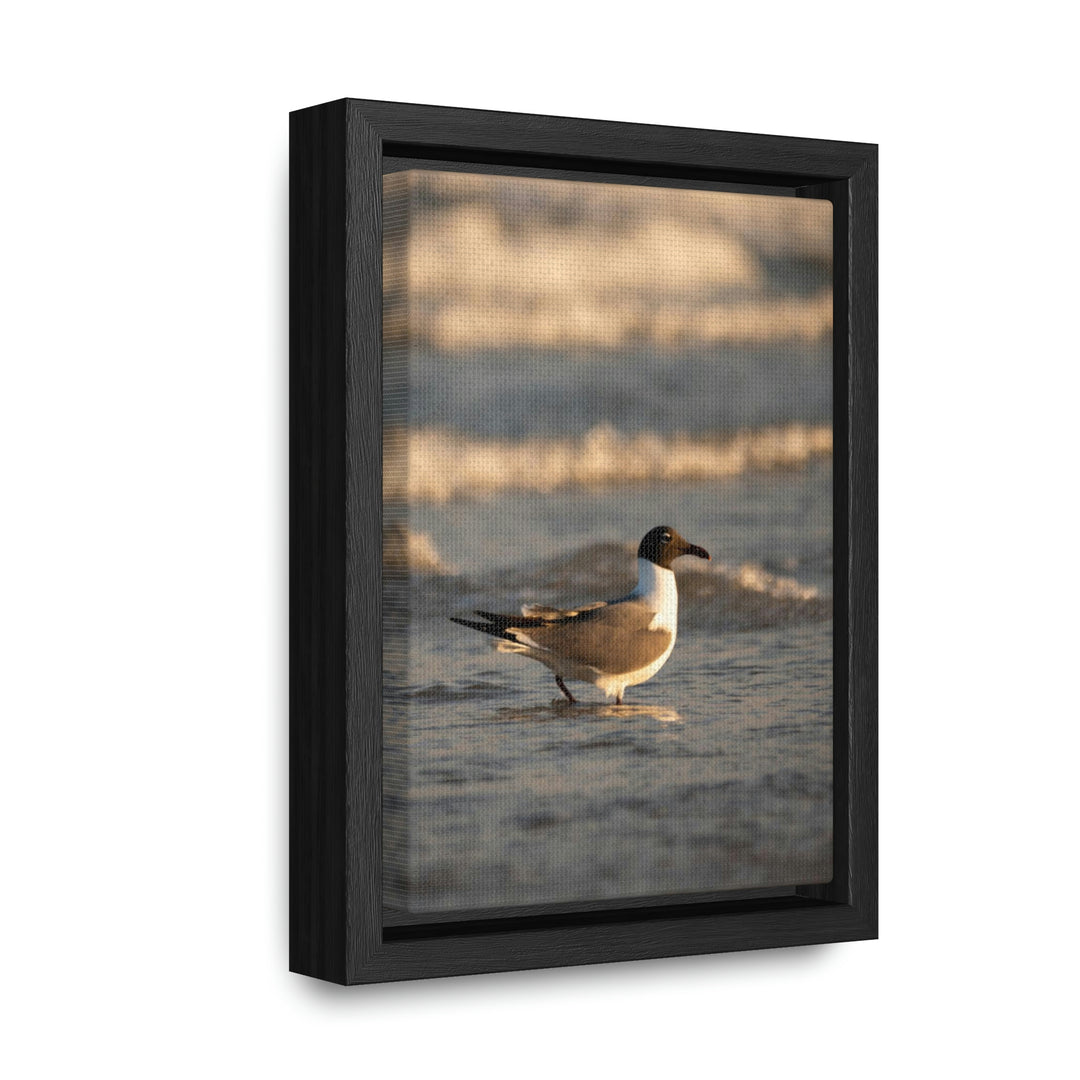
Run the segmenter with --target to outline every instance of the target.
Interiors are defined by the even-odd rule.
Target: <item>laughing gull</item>
[[[503,615],[477,610],[484,622],[456,618],[452,621],[497,637],[496,650],[532,658],[546,665],[554,674],[560,690],[572,704],[576,700],[564,683],[565,678],[591,683],[621,705],[625,689],[651,679],[668,660],[676,640],[678,599],[672,562],[680,556],[691,555],[708,560],[711,556],[702,548],[687,542],[672,527],[658,526],[647,532],[638,549],[638,585],[628,596],[609,602],[601,601],[566,610],[534,604],[524,606],[520,615]]]

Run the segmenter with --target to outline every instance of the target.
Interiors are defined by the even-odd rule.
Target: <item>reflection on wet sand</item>
[[[612,719],[617,720],[650,719],[663,723],[681,722],[682,716],[674,709],[653,705],[597,703],[593,704],[580,702],[572,704],[563,699],[553,699],[550,705],[498,709],[498,715],[504,720],[518,722],[557,720],[564,721],[568,719],[583,722]]]

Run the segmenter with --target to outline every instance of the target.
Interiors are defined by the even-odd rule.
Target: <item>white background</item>
[[[535,1077],[1064,1075],[1074,1065],[1076,836],[1076,268],[1074,36],[1044,2],[998,14],[991,4],[408,4],[192,3],[21,4],[7,9],[0,53],[2,92],[2,616],[2,1029],[0,1056],[6,1075]],[[854,140],[881,143],[881,644],[882,940],[869,943],[353,989],[329,988],[286,972],[286,113],[344,95]]]

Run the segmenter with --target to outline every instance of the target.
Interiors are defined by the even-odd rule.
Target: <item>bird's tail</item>
[[[497,652],[526,655],[546,663],[549,651],[536,645],[527,635],[529,626],[544,625],[550,621],[542,617],[502,615],[478,610],[475,614],[487,621],[481,622],[451,616],[451,621],[487,634],[497,639],[493,644]]]
[[[498,617],[494,619],[488,617],[487,613],[477,612],[475,613],[489,618],[487,622],[478,622],[455,617],[451,617],[451,621],[507,641],[516,642],[516,637],[506,629],[510,622],[496,621]]]

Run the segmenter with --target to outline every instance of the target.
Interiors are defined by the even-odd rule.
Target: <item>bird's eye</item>
[[[664,532],[661,538],[663,543],[669,543],[672,538],[670,533]]]

